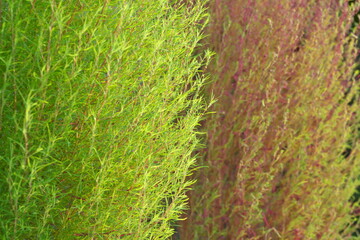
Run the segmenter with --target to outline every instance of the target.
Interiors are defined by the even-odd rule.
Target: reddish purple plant
[[[346,34],[355,10],[337,0],[323,1],[299,0],[230,0],[226,1],[214,0],[210,5],[212,20],[207,30],[209,35],[208,45],[218,54],[208,70],[215,80],[206,91],[216,94],[218,101],[213,107],[215,114],[206,120],[205,128],[208,133],[207,148],[204,152],[203,164],[209,167],[197,173],[198,183],[190,194],[191,210],[181,229],[181,238],[187,239],[344,239],[351,233],[351,229],[344,229],[351,220],[351,205],[348,201],[355,188],[354,176],[358,175],[359,152],[356,146],[346,159],[341,155],[347,141],[351,136],[352,115],[358,105],[349,106],[343,92],[352,84],[351,78],[355,56],[354,40]],[[351,91],[347,98],[353,96]]]

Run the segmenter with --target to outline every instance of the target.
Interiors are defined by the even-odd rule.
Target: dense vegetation
[[[171,223],[179,218],[185,206],[186,198],[185,192],[192,182],[186,180],[195,159],[192,154],[199,144],[196,128],[205,110],[199,91],[205,79],[197,72],[206,59],[192,57],[195,46],[202,37],[201,29],[206,20],[203,4],[194,4],[191,9],[175,3],[171,6],[167,0],[137,1],[101,1],[85,0],[68,2],[57,0],[45,1],[5,0],[0,2],[0,217],[0,239],[167,239],[173,234]]]
[[[360,73],[357,37],[360,33],[358,12],[360,3],[335,0],[244,0],[212,1],[205,7],[206,1],[196,0],[76,0],[69,4],[60,0],[1,0],[0,9],[0,193],[0,239],[167,239],[172,236],[184,239],[356,239],[355,229],[360,226],[356,219],[360,217],[359,193],[354,192],[360,181],[360,125],[359,85]],[[190,192],[190,210],[182,216],[187,206],[187,192],[197,178],[197,183]],[[218,100],[213,104],[212,95]],[[190,177],[197,166],[196,174]]]
[[[358,30],[358,23],[351,24],[354,15],[359,9],[358,3],[353,2],[350,7],[346,1],[311,1],[265,0],[261,1],[231,0],[227,1],[211,1],[210,8],[211,20],[206,30],[209,38],[204,41],[217,55],[208,70],[214,80],[206,91],[214,94],[218,101],[211,110],[215,113],[205,120],[204,127],[207,132],[207,147],[202,153],[205,170],[197,172],[198,183],[190,196],[191,210],[187,213],[188,219],[179,230],[183,239],[357,239],[352,235],[358,223],[352,224],[354,217],[359,215],[358,201],[352,196],[358,183],[360,160],[357,128],[359,123],[359,98],[355,95],[359,85],[358,72],[353,73],[357,51],[355,46]]]

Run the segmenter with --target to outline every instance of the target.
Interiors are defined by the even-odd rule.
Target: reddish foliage
[[[232,0],[224,1],[214,0],[210,5],[212,20],[207,30],[209,35],[208,45],[218,54],[208,71],[216,79],[207,90],[219,98],[213,109],[216,113],[204,124],[208,133],[207,148],[204,152],[204,162],[208,169],[198,173],[198,186],[189,194],[191,208],[187,220],[182,224],[181,235],[183,239],[192,239],[196,236],[213,239],[278,239],[280,235],[284,239],[335,239],[340,229],[333,229],[335,221],[345,221],[348,207],[346,195],[342,196],[344,173],[351,174],[351,161],[337,162],[349,132],[352,110],[345,101],[341,101],[348,86],[355,55],[351,41],[345,36],[353,14],[346,4],[342,5],[336,0],[323,1],[299,0]]]

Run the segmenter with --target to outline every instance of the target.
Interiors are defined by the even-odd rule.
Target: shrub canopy
[[[199,145],[196,128],[204,111],[204,104],[198,93],[205,78],[197,73],[204,60],[192,56],[196,44],[202,38],[200,31],[206,15],[202,4],[194,4],[191,9],[178,4],[170,5],[167,0],[137,1],[99,1],[87,0],[67,2],[59,0],[43,1],[5,0],[0,3],[0,190],[0,235],[5,239],[121,239],[166,239],[174,233],[170,223],[178,219],[185,206],[185,192],[191,183],[185,179],[196,158],[191,154]]]

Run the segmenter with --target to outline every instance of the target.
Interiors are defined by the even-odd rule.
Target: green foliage
[[[178,219],[186,206],[185,192],[193,182],[185,180],[196,159],[192,152],[200,146],[196,129],[205,109],[204,102],[198,94],[205,78],[197,73],[209,55],[202,59],[192,57],[195,46],[202,37],[200,31],[206,18],[203,4],[194,4],[189,9],[182,5],[170,6],[166,0],[142,1],[74,1],[70,4],[59,0],[43,1],[5,0],[0,2],[0,170],[0,235],[5,239],[120,239],[166,239],[174,233],[170,223]]]

